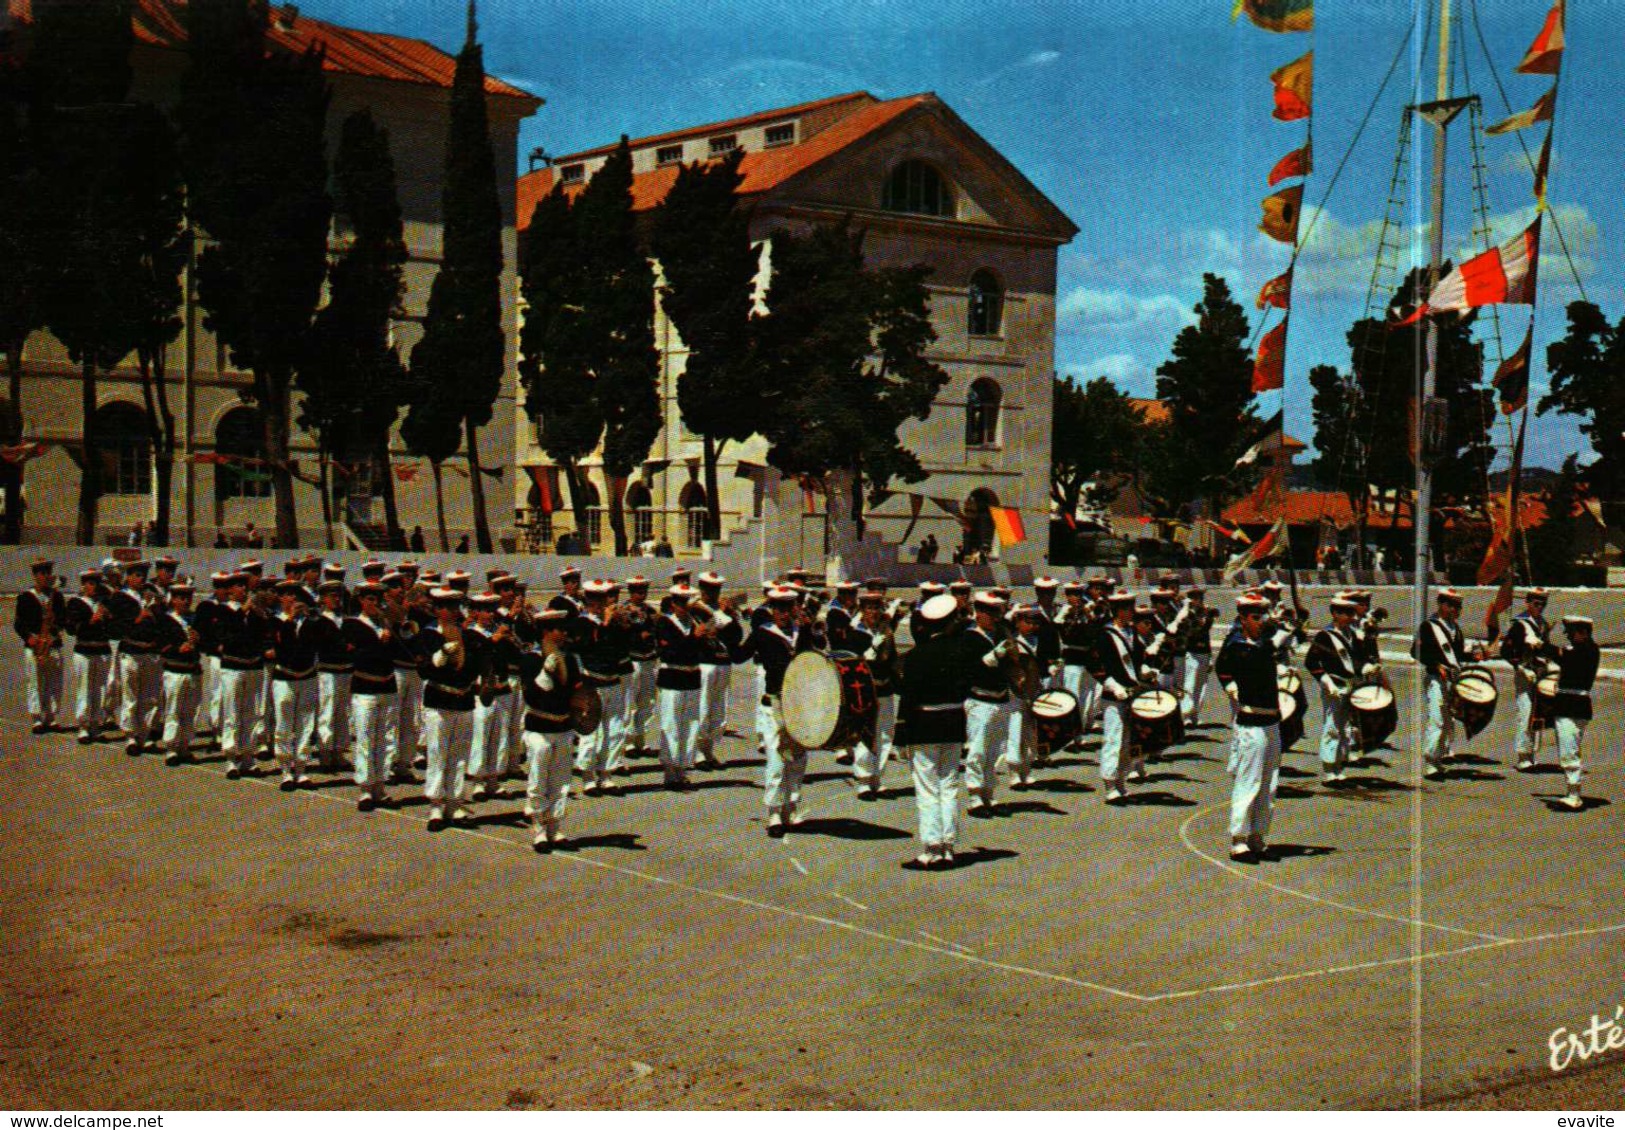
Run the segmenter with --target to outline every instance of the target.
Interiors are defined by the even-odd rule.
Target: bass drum
[[[1040,694],[1031,705],[1039,756],[1066,748],[1081,735],[1081,714],[1077,698],[1069,691],[1057,689]]]
[[[1142,753],[1157,753],[1183,740],[1184,732],[1179,697],[1168,691],[1158,689],[1141,692],[1130,701],[1130,709],[1133,744]]]
[[[1452,686],[1450,708],[1452,716],[1461,722],[1466,739],[1470,740],[1485,728],[1493,718],[1497,704],[1498,692],[1493,673],[1484,667],[1474,666],[1461,669]]]
[[[872,676],[867,663],[856,655],[838,652],[827,655],[809,651],[796,655],[787,667],[780,699],[784,730],[796,745],[809,750],[848,750],[871,734],[876,721],[877,703]]]
[[[1355,688],[1349,696],[1350,714],[1356,745],[1363,752],[1369,752],[1380,747],[1396,731],[1398,718],[1396,701],[1391,688],[1374,684]]]
[[[1308,705],[1307,693],[1300,675],[1293,669],[1285,665],[1278,665],[1277,670],[1278,691],[1291,697],[1294,704],[1295,730],[1289,731],[1289,717],[1285,711],[1282,712],[1282,745],[1283,751],[1292,747],[1304,732],[1304,720],[1307,715]],[[1287,740],[1290,732],[1292,740]]]

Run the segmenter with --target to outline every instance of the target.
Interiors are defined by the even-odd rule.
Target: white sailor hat
[[[1035,604],[1019,604],[1012,611],[1013,616],[1018,619],[1041,619],[1044,615],[1043,610]]]
[[[322,571],[324,576],[341,579],[345,577],[347,571],[345,566],[340,563],[330,563],[323,566]]]
[[[796,601],[798,594],[794,589],[783,586],[771,586],[766,593],[766,600],[771,604],[792,604]]]
[[[956,593],[963,593],[970,592],[973,587],[969,581],[961,579],[950,582],[948,586],[948,591]]]
[[[1097,573],[1090,576],[1086,582],[1088,587],[1101,587],[1110,588],[1114,586],[1115,582],[1110,576],[1101,573]]]
[[[950,594],[942,593],[932,597],[920,605],[919,613],[924,620],[931,622],[941,621],[954,615],[958,607],[957,602]]]
[[[1060,582],[1055,578],[1046,575],[1038,577],[1033,580],[1032,585],[1035,591],[1050,590],[1056,589],[1060,586]]]
[[[89,568],[80,571],[79,578],[81,582],[92,581],[98,581],[102,579],[102,574],[101,570],[94,568]]]
[[[1448,603],[1460,607],[1463,602],[1462,596],[1458,591],[1453,588],[1448,587],[1438,590],[1436,597],[1437,603]]]
[[[450,605],[456,605],[461,603],[464,597],[463,593],[457,589],[445,587],[436,587],[430,591],[430,598],[437,604]]]
[[[533,620],[545,630],[565,629],[571,613],[564,609],[545,609],[533,613]]]
[[[1269,607],[1269,602],[1262,597],[1251,594],[1244,594],[1237,598],[1236,605],[1238,612],[1246,613],[1253,612],[1266,612]]]
[[[607,597],[611,591],[610,582],[600,579],[592,579],[583,584],[583,593],[588,596],[600,596]]]
[[[1590,616],[1573,614],[1563,616],[1562,621],[1565,628],[1572,626],[1583,626],[1590,629],[1593,625],[1593,621]]]
[[[444,579],[446,587],[466,589],[471,583],[472,577],[467,570],[454,570],[446,573]]]
[[[229,586],[232,582],[233,573],[226,571],[216,571],[211,574],[210,579],[212,586],[216,588],[223,588]]]
[[[194,586],[188,582],[180,582],[169,585],[166,591],[168,597],[173,598],[182,596],[189,597],[193,595],[195,591]]]
[[[945,587],[939,582],[928,580],[920,584],[919,588],[922,593],[937,594],[941,594],[945,592]]]
[[[1108,602],[1115,607],[1121,607],[1125,606],[1132,607],[1135,600],[1134,594],[1126,589],[1118,592],[1113,593],[1107,597]]]
[[[858,582],[850,580],[845,580],[836,583],[834,587],[837,592],[846,593],[858,592],[859,586]]]
[[[384,583],[368,580],[355,587],[355,593],[358,599],[369,597],[380,598],[384,597],[386,590]]]
[[[1282,583],[1274,578],[1271,578],[1264,581],[1260,586],[1261,589],[1275,591],[1280,591],[1283,587]]]
[[[1177,589],[1172,589],[1164,587],[1153,591],[1149,594],[1150,598],[1153,602],[1172,602],[1177,600],[1179,596]]]
[[[640,574],[636,574],[626,579],[625,585],[628,590],[647,590],[650,586],[650,580]]]
[[[1065,583],[1063,587],[1063,592],[1068,595],[1075,594],[1081,594],[1085,591],[1086,587],[1085,583],[1079,580],[1073,580]]]
[[[863,584],[865,589],[872,592],[879,592],[884,593],[890,586],[889,578],[878,576],[866,578]]]
[[[558,579],[562,582],[573,578],[578,579],[582,576],[580,568],[570,564],[560,571]]]
[[[674,599],[685,600],[692,598],[696,593],[694,589],[688,585],[679,583],[672,585],[668,591],[668,596]]]
[[[1549,590],[1543,587],[1531,587],[1524,592],[1524,600],[1532,600],[1549,601]]]
[[[1330,609],[1334,612],[1340,612],[1354,613],[1358,611],[1358,605],[1354,600],[1340,595],[1333,598],[1330,602]]]
[[[360,567],[362,575],[370,578],[382,576],[388,569],[387,564],[381,560],[373,558],[362,563]]]
[[[697,579],[698,585],[706,587],[722,587],[725,583],[725,578],[721,575],[713,571],[708,571],[699,575]]]
[[[469,603],[474,609],[482,611],[493,611],[499,607],[501,602],[500,598],[495,592],[485,591],[469,596]]]
[[[996,615],[1004,609],[1007,603],[1005,599],[992,590],[975,594],[973,603],[978,611],[983,611]]]

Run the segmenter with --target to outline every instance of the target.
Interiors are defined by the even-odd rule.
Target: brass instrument
[[[43,611],[40,629],[31,642],[33,653],[38,660],[47,660],[60,641],[60,631],[57,624],[51,593],[47,593],[42,600]]]
[[[454,670],[460,671],[463,667],[466,660],[466,650],[463,637],[463,630],[460,624],[453,621],[447,624],[442,628],[443,650],[450,658]]]

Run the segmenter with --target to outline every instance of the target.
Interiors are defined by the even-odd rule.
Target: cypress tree
[[[750,242],[750,215],[736,201],[743,150],[735,149],[721,160],[684,166],[654,216],[651,244],[663,276],[662,307],[681,337],[687,353],[676,394],[685,427],[702,438],[709,538],[720,537],[720,494],[716,466],[728,442],[742,442],[765,429],[765,389],[753,364],[752,304],[761,251]]]
[[[409,414],[430,410],[452,411],[465,434],[477,548],[482,554],[493,551],[477,447],[477,429],[490,421],[503,376],[505,342],[501,323],[502,224],[484,87],[483,52],[477,40],[475,5],[469,0],[466,41],[457,58],[451,96],[442,205],[443,239],[441,264],[431,288],[423,336],[410,358],[415,382],[426,394],[412,404]],[[413,425],[414,431],[433,428],[420,419]]]
[[[46,198],[39,169],[27,137],[28,85],[8,33],[0,33],[8,41],[0,43],[0,262],[7,266],[0,274],[0,353],[4,354],[9,384],[5,415],[0,421],[0,441],[12,445],[21,441],[25,424],[22,411],[22,372],[25,347],[34,332],[44,327],[43,293],[48,245],[44,239]],[[0,544],[20,544],[22,533],[22,486],[25,464],[0,460],[0,490],[4,495],[4,523],[0,530]]]

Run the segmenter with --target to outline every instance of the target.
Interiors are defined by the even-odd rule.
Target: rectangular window
[[[736,135],[731,134],[713,137],[709,139],[709,151],[712,156],[721,156],[737,148],[738,144]]]
[[[569,184],[582,182],[585,174],[584,165],[579,163],[561,167],[560,175],[562,183]]]
[[[145,495],[151,492],[151,473],[152,469],[150,449],[147,443],[124,442],[115,447],[116,457],[105,464],[113,473],[104,487],[106,493],[114,495]]]
[[[795,123],[787,123],[768,127],[765,132],[765,144],[770,147],[791,144],[795,139]]]
[[[654,534],[653,510],[647,506],[632,508],[633,542],[639,544],[653,540]]]
[[[704,540],[708,514],[707,510],[703,508],[685,510],[685,544],[688,549],[701,549]]]
[[[657,165],[662,166],[680,163],[683,156],[683,147],[679,145],[657,147],[656,154]]]
[[[604,510],[600,507],[587,507],[586,512],[587,525],[586,532],[586,539],[590,547],[599,544],[602,538]]]

